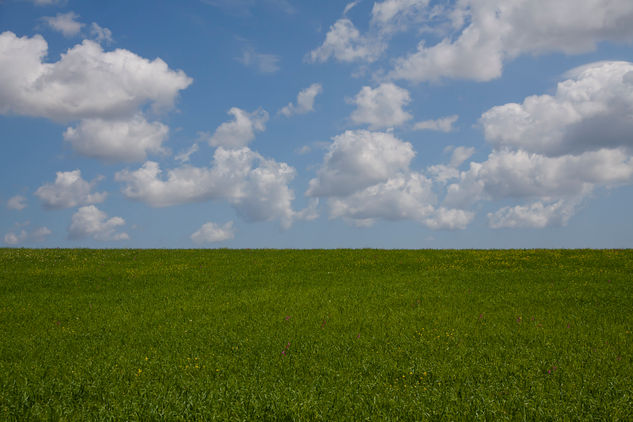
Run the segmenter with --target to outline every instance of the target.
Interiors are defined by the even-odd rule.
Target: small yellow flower
[[[148,361],[148,357],[145,357],[145,361]]]

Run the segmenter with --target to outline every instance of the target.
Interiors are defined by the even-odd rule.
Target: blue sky
[[[0,244],[13,247],[234,248],[323,248],[346,247],[399,248],[620,248],[633,246],[633,5],[629,0],[404,0],[360,1],[236,0],[144,1],[0,0]]]

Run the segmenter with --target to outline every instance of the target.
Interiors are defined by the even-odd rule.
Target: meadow
[[[633,250],[508,250],[504,251],[316,250],[52,250],[0,249],[0,420],[388,420],[633,420]]]

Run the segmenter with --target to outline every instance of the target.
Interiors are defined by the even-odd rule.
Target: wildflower
[[[291,316],[286,316],[285,319],[285,321],[289,321],[291,318]]]
[[[357,339],[360,338],[360,332],[356,337]]]

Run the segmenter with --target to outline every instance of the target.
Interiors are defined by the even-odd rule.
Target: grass
[[[324,420],[352,419],[431,420],[481,419],[494,420],[633,420],[633,250],[427,251],[333,250],[296,251],[286,250],[56,250],[0,249],[0,420],[85,419]]]

